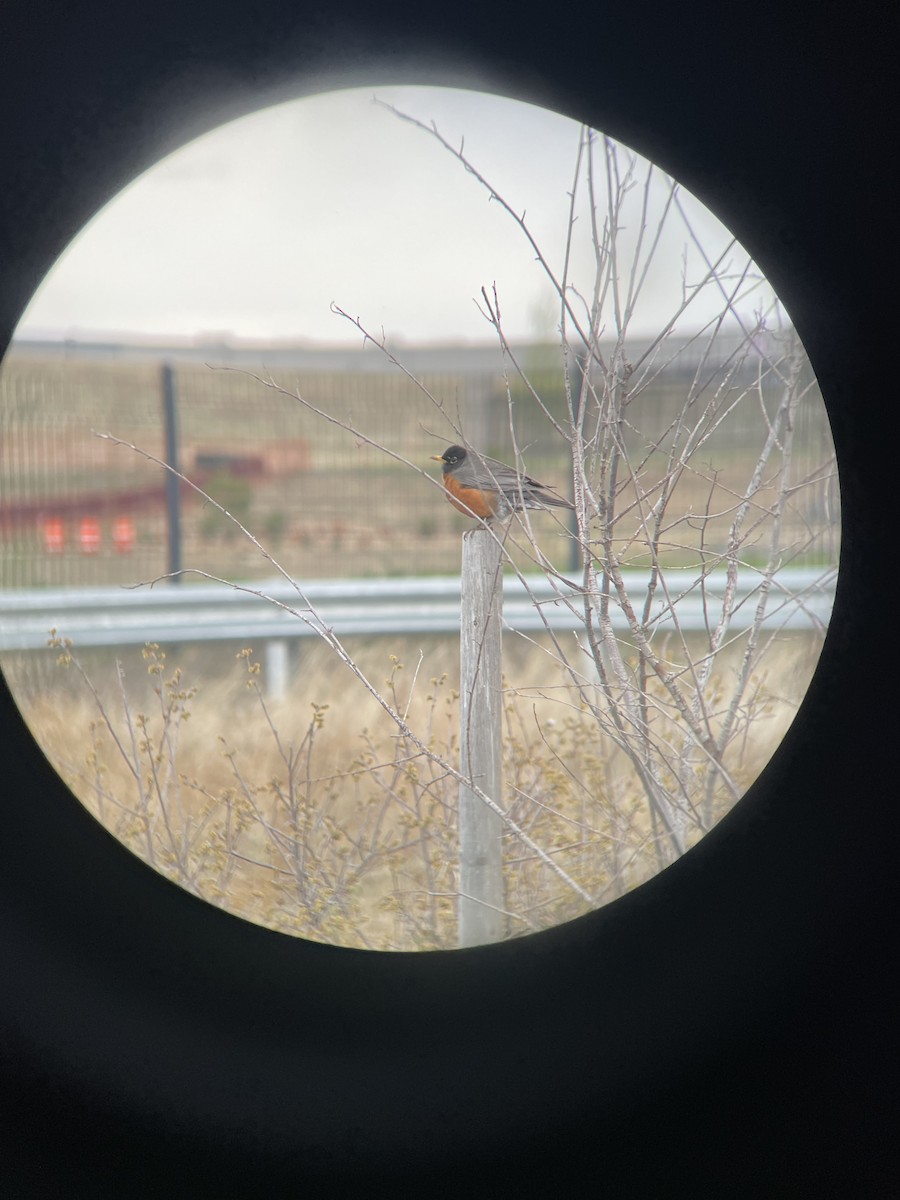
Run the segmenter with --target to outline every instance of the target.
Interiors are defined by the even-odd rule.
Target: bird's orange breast
[[[455,508],[466,516],[489,520],[497,514],[497,493],[461,484],[450,472],[444,474],[443,481],[448,499]]]

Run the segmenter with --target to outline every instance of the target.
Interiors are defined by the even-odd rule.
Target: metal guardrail
[[[135,590],[121,588],[0,591],[0,651],[35,650],[46,647],[51,627],[80,647],[91,647],[231,641],[261,642],[313,636],[324,624],[341,638],[458,633],[460,615],[460,576],[312,582],[299,586],[317,617],[305,611],[306,622],[287,609],[304,610],[304,600],[285,580],[242,585],[271,599],[226,585],[200,584],[163,585]],[[764,624],[765,629],[825,629],[832,607],[837,571],[818,568],[785,568],[774,576]],[[525,632],[539,632],[547,625],[558,633],[580,628],[581,596],[542,576],[504,578],[504,627]],[[665,575],[666,593],[657,587],[651,621],[660,629],[674,627],[673,608],[681,629],[693,633],[714,625],[725,587],[724,573],[709,574],[701,587],[696,570],[670,570]],[[741,569],[731,630],[745,628],[754,621],[761,579],[756,571]],[[647,571],[624,572],[629,592],[640,607],[649,578]],[[628,630],[626,616],[613,599],[609,611],[614,628]]]

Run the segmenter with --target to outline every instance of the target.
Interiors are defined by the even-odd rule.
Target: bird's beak
[[[435,461],[443,461],[443,460],[442,456],[437,455],[433,455],[429,457]]]

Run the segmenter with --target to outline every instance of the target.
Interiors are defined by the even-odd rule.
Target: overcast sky
[[[473,303],[482,288],[496,284],[508,338],[551,337],[559,317],[553,291],[520,229],[469,173],[429,136],[373,102],[373,95],[438,128],[456,146],[464,137],[466,156],[526,221],[554,270],[561,271],[579,127],[568,118],[506,99],[461,90],[400,87],[335,92],[278,105],[221,127],[164,159],[111,201],[79,235],[42,284],[20,324],[17,336],[176,335],[229,334],[237,338],[307,340],[334,343],[360,339],[348,324],[329,310],[334,301],[369,328],[405,342],[487,340],[492,333]],[[633,325],[635,332],[657,332],[670,319],[688,285],[700,278],[702,264],[680,215],[673,213],[649,273]],[[577,287],[589,294],[593,267],[588,207],[581,203],[572,276]],[[695,231],[713,256],[728,242],[728,233],[696,199],[681,193]],[[721,308],[721,296],[710,288],[679,324],[681,331],[696,328]],[[641,186],[634,187],[624,217],[624,247],[633,246],[641,219]],[[748,314],[771,303],[771,292],[761,284],[739,306]],[[658,216],[666,188],[661,173],[651,195],[648,217]],[[728,257],[733,270],[743,267],[747,256],[738,250]]]

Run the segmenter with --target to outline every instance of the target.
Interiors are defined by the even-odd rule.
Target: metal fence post
[[[501,673],[502,547],[489,531],[479,527],[468,532],[463,538],[462,571],[460,669],[460,768],[462,773],[498,805],[502,803],[502,696]],[[464,783],[459,788],[459,870],[458,943],[460,947],[496,942],[506,935],[502,865],[502,819]]]
[[[180,480],[172,471],[180,471],[176,395],[173,366],[165,362],[161,369],[161,375],[165,440],[165,461],[172,470],[166,472],[166,496],[168,551],[167,570],[173,583],[181,582],[182,557],[181,552],[181,533]]]

